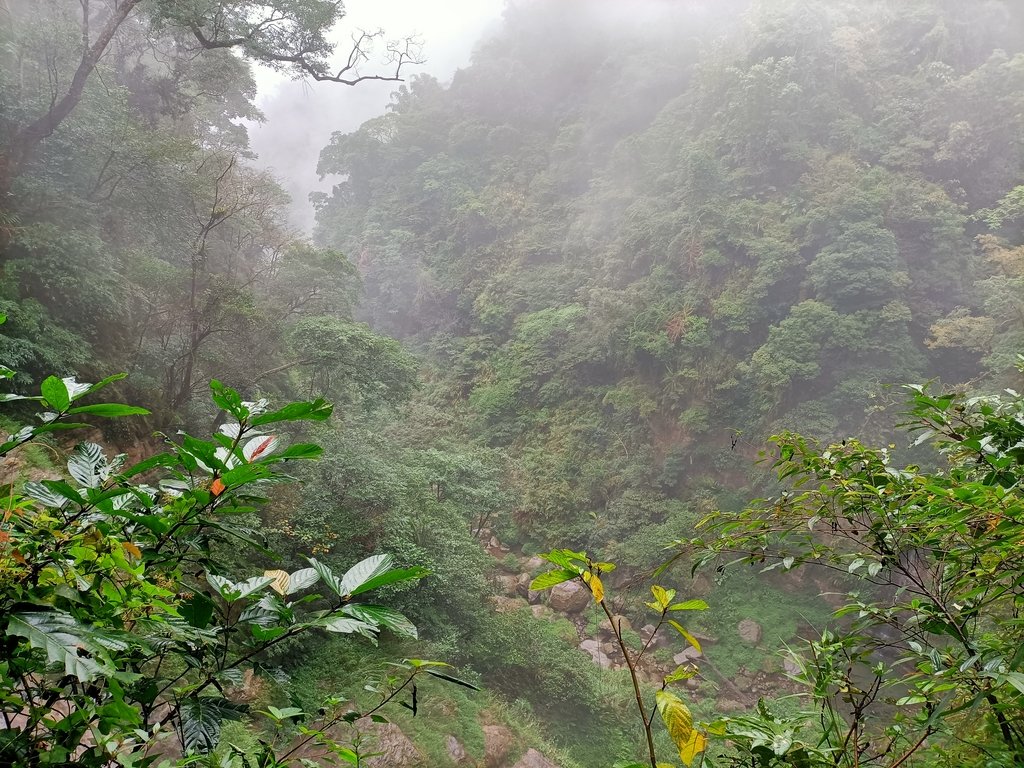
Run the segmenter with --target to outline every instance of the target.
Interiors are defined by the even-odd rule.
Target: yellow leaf
[[[675,695],[667,691],[662,690],[656,692],[656,701],[657,707],[668,732],[679,752],[680,758],[686,766],[690,766],[696,755],[703,751],[706,745],[706,738],[694,728],[691,713],[687,706]]]
[[[669,620],[669,624],[673,626],[697,651],[697,652],[702,654],[702,649],[697,639],[677,622],[673,620]]]
[[[282,595],[286,594],[290,580],[289,575],[286,571],[280,570],[268,570],[264,572],[264,576],[272,578],[273,580],[270,585],[272,589]]]
[[[121,545],[123,550],[129,553],[134,559],[138,560],[142,558],[142,552],[133,542],[122,542]]]
[[[588,572],[583,572],[583,579],[589,586],[596,603],[601,603],[604,598],[604,590],[603,585],[599,577],[595,574]]]

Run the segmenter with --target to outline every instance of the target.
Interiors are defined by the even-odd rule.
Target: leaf
[[[90,628],[79,624],[70,614],[59,611],[16,613],[9,617],[6,634],[27,639],[31,647],[46,650],[48,662],[62,665],[66,674],[71,675],[86,683],[101,675],[111,675],[114,671],[105,658],[102,647],[90,637]]]
[[[246,461],[252,461],[262,456],[270,455],[275,449],[280,441],[278,437],[274,435],[253,438],[246,442],[242,449],[243,455]]]
[[[247,709],[247,705],[237,704],[221,697],[192,697],[180,703],[182,746],[186,754],[197,753],[206,754],[215,749],[220,739],[223,720],[240,720],[242,715]]]
[[[703,653],[700,644],[696,638],[677,622],[673,620],[669,620],[669,624],[675,628],[699,653]]]
[[[272,579],[265,576],[253,577],[242,582],[235,583],[221,576],[207,574],[207,581],[227,603],[233,602],[248,596],[262,589],[271,583]]]
[[[42,382],[40,390],[45,401],[54,411],[63,412],[69,408],[71,401],[71,397],[67,386],[63,380],[55,376],[51,375]]]
[[[132,542],[126,541],[121,543],[122,549],[130,554],[135,560],[141,560],[143,555],[139,547]]]
[[[178,614],[191,626],[198,629],[205,629],[210,623],[215,607],[213,601],[205,594],[201,592],[195,592],[189,599],[178,606]]]
[[[252,419],[251,424],[256,426],[283,421],[312,420],[317,421],[324,421],[329,418],[334,407],[325,400],[319,398],[310,402],[298,402],[292,403],[277,411],[269,412]]]
[[[697,754],[704,750],[706,743],[706,738],[693,727],[692,716],[687,706],[675,695],[663,689],[655,693],[657,707],[668,732],[679,752],[680,758],[685,766],[690,766]]]
[[[664,612],[668,607],[675,594],[674,590],[669,591],[658,585],[652,585],[651,590],[654,600],[658,607],[658,610]]]
[[[384,606],[360,604],[349,604],[343,609],[345,613],[370,624],[375,624],[386,628],[399,635],[414,639],[418,638],[417,628],[408,618],[398,611]]]
[[[210,485],[210,491],[213,496],[217,497],[223,493],[226,489],[225,484],[221,478],[215,478]]]
[[[358,594],[357,590],[371,579],[381,575],[392,569],[393,559],[390,554],[379,554],[368,557],[349,568],[341,579],[341,595],[353,595]]]
[[[271,579],[270,585],[272,589],[282,595],[288,594],[290,580],[290,576],[286,571],[280,570],[266,570],[263,575]]]
[[[150,411],[144,408],[122,404],[110,403],[97,404],[70,408],[66,413],[73,414],[81,414],[92,415],[107,418],[112,418],[139,415],[149,415]]]
[[[372,624],[354,618],[342,616],[337,616],[324,621],[321,626],[328,631],[336,633],[349,634],[353,633],[360,634],[375,640],[377,628]]]
[[[334,593],[340,597],[344,597],[342,581],[333,572],[330,567],[310,557],[309,561],[313,569],[316,573],[328,586]]]
[[[588,571],[582,574],[584,581],[589,587],[596,603],[601,603],[604,599],[604,590],[603,583],[597,575]]]
[[[73,478],[86,487],[95,488],[108,478],[108,464],[101,445],[89,442],[83,442],[76,445],[72,455],[67,464],[69,472]]]
[[[287,447],[284,451],[277,455],[277,458],[282,460],[287,459],[305,459],[316,458],[323,454],[323,450],[319,445],[302,443],[298,443]]]
[[[476,691],[480,690],[479,687],[469,682],[436,670],[428,668],[423,671],[432,676]]]
[[[394,569],[386,572],[367,581],[351,594],[355,596],[383,586],[405,581],[423,578],[430,575],[430,571],[425,568],[418,566],[402,569]]]
[[[667,610],[671,611],[707,610],[709,606],[704,600],[696,599],[692,599],[671,605]]]
[[[529,590],[538,591],[548,589],[556,585],[580,576],[579,572],[567,569],[559,569],[540,574],[532,580],[529,586]]]
[[[289,595],[294,594],[313,585],[319,581],[319,576],[315,569],[311,568],[296,570],[289,577],[286,589],[285,594]]]

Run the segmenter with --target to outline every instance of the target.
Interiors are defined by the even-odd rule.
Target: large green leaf
[[[352,566],[343,576],[341,582],[341,594],[358,594],[357,590],[370,580],[391,570],[393,563],[393,557],[388,554],[379,554],[368,557]]]
[[[538,575],[529,585],[530,590],[538,591],[548,589],[559,584],[581,576],[578,571],[567,569],[558,569]]]
[[[183,739],[183,749],[186,754],[211,752],[219,743],[222,725],[225,720],[239,720],[247,709],[247,705],[237,704],[221,697],[192,697],[180,703],[181,732]]]
[[[122,404],[114,403],[102,403],[93,405],[79,406],[69,409],[67,413],[74,414],[83,414],[109,418],[137,415],[147,415],[151,412],[144,408]]]
[[[67,387],[63,380],[55,376],[49,376],[42,382],[40,390],[42,395],[46,402],[54,411],[61,412],[65,411],[70,405],[71,401],[71,397]]]
[[[82,442],[77,445],[68,463],[68,469],[73,478],[86,487],[95,488],[107,479],[108,473],[108,463],[101,446],[97,444],[88,442]]]
[[[419,636],[414,624],[405,616],[396,610],[384,606],[357,604],[349,604],[343,609],[346,614],[371,624],[382,626],[397,634],[415,639]]]
[[[9,617],[6,634],[26,639],[31,647],[45,650],[49,663],[60,664],[66,672],[84,682],[92,680],[101,675],[108,675],[114,672],[101,644],[96,641],[89,628],[80,624],[70,615],[60,611],[15,613]]]

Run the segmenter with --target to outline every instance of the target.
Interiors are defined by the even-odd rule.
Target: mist
[[[0,635],[0,766],[306,768],[342,764],[390,768],[642,768],[769,765],[784,768],[998,768],[1024,764],[1022,583],[1024,536],[1024,5],[1006,0],[459,0],[455,2],[292,0],[0,0]]]

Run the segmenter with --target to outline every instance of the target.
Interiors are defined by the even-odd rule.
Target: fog
[[[334,132],[351,132],[368,119],[382,113],[399,83],[366,81],[355,87],[307,79],[295,80],[265,66],[256,65],[257,103],[266,120],[247,123],[253,149],[258,155],[257,164],[277,174],[292,198],[291,213],[293,223],[306,233],[312,230],[314,213],[308,199],[309,192],[330,190],[331,179],[320,180],[315,172],[320,152]],[[473,49],[500,21],[505,0],[363,0],[346,4],[346,17],[330,36],[338,45],[335,62],[342,65],[350,49],[351,34],[359,30],[383,30],[385,40],[413,37],[422,43],[422,63],[403,68],[403,80],[424,73],[447,82],[458,67],[468,64]],[[362,75],[390,72],[382,58],[384,44],[378,44],[369,61],[359,68]]]
[[[0,655],[0,766],[318,767],[340,762],[382,768],[641,768],[769,765],[790,768],[1006,768],[1024,765],[1024,394],[1024,2],[1001,0],[105,0],[0,0]],[[335,83],[362,31],[380,30],[378,45],[348,76],[392,76],[385,41],[415,40],[423,46],[398,79]]]

